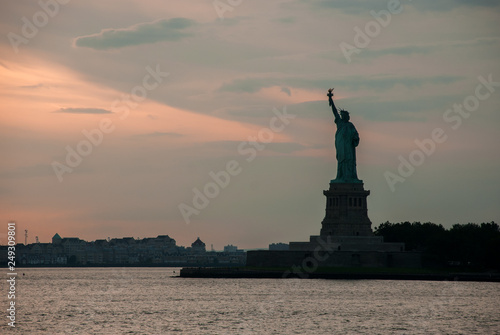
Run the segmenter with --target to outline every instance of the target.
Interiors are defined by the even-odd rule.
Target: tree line
[[[493,222],[477,224],[476,223],[456,224],[446,230],[441,224],[413,222],[392,223],[386,222],[379,225],[374,231],[375,235],[384,237],[384,242],[404,242],[407,251],[421,251],[424,266],[441,267],[451,266],[464,269],[477,270],[500,270],[500,228],[498,224]]]

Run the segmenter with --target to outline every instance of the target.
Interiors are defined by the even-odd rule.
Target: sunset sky
[[[29,229],[29,242],[50,242],[54,234],[91,240],[112,237],[150,237],[169,234],[180,245],[188,246],[198,237],[217,250],[230,243],[242,248],[266,247],[271,242],[306,241],[321,228],[325,204],[324,191],[336,174],[334,135],[336,129],[326,95],[328,88],[334,87],[337,106],[348,110],[361,138],[357,149],[358,175],[370,192],[367,211],[374,227],[383,222],[429,221],[449,227],[456,223],[500,221],[500,1],[425,0],[379,1],[345,0],[266,0],[116,1],[20,0],[2,2],[0,13],[0,127],[2,162],[0,169],[1,230],[0,244],[6,244],[7,221],[16,220],[18,242],[24,242],[24,229]],[[210,193],[204,204],[198,194]],[[223,178],[215,185],[213,174]]]

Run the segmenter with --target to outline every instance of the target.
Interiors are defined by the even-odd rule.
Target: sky
[[[500,5],[499,1],[427,0],[414,1],[310,0],[183,0],[119,1],[20,0],[2,2],[0,13],[0,150],[3,162],[0,167],[0,245],[7,242],[7,222],[16,221],[17,242],[24,242],[24,231],[28,229],[28,243],[49,242],[54,234],[91,241],[102,238],[171,236],[180,245],[189,246],[198,237],[217,250],[230,243],[241,248],[265,248],[270,243],[308,240],[310,235],[318,235],[325,212],[324,192],[336,175],[334,136],[336,128],[326,94],[332,86],[338,107],[347,109],[360,135],[357,157],[358,176],[370,192],[367,209],[373,228],[384,222],[434,222],[448,228],[457,223],[500,221],[499,155],[500,133]]]

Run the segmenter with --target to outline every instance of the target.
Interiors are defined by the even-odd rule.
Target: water
[[[13,334],[500,334],[500,283],[355,280],[241,279],[189,279],[172,277],[174,269],[179,274],[179,269],[165,268],[60,268],[56,269],[19,269],[18,273],[25,272],[26,276],[17,276],[17,325],[15,329],[8,328],[6,317],[1,321],[0,334]],[[2,281],[1,307],[7,306],[5,281]]]

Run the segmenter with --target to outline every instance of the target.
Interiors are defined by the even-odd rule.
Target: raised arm
[[[333,100],[333,88],[329,88],[327,96],[329,97],[329,104],[332,108],[333,113],[335,117],[335,119],[339,119],[340,117],[340,116],[337,110]]]

